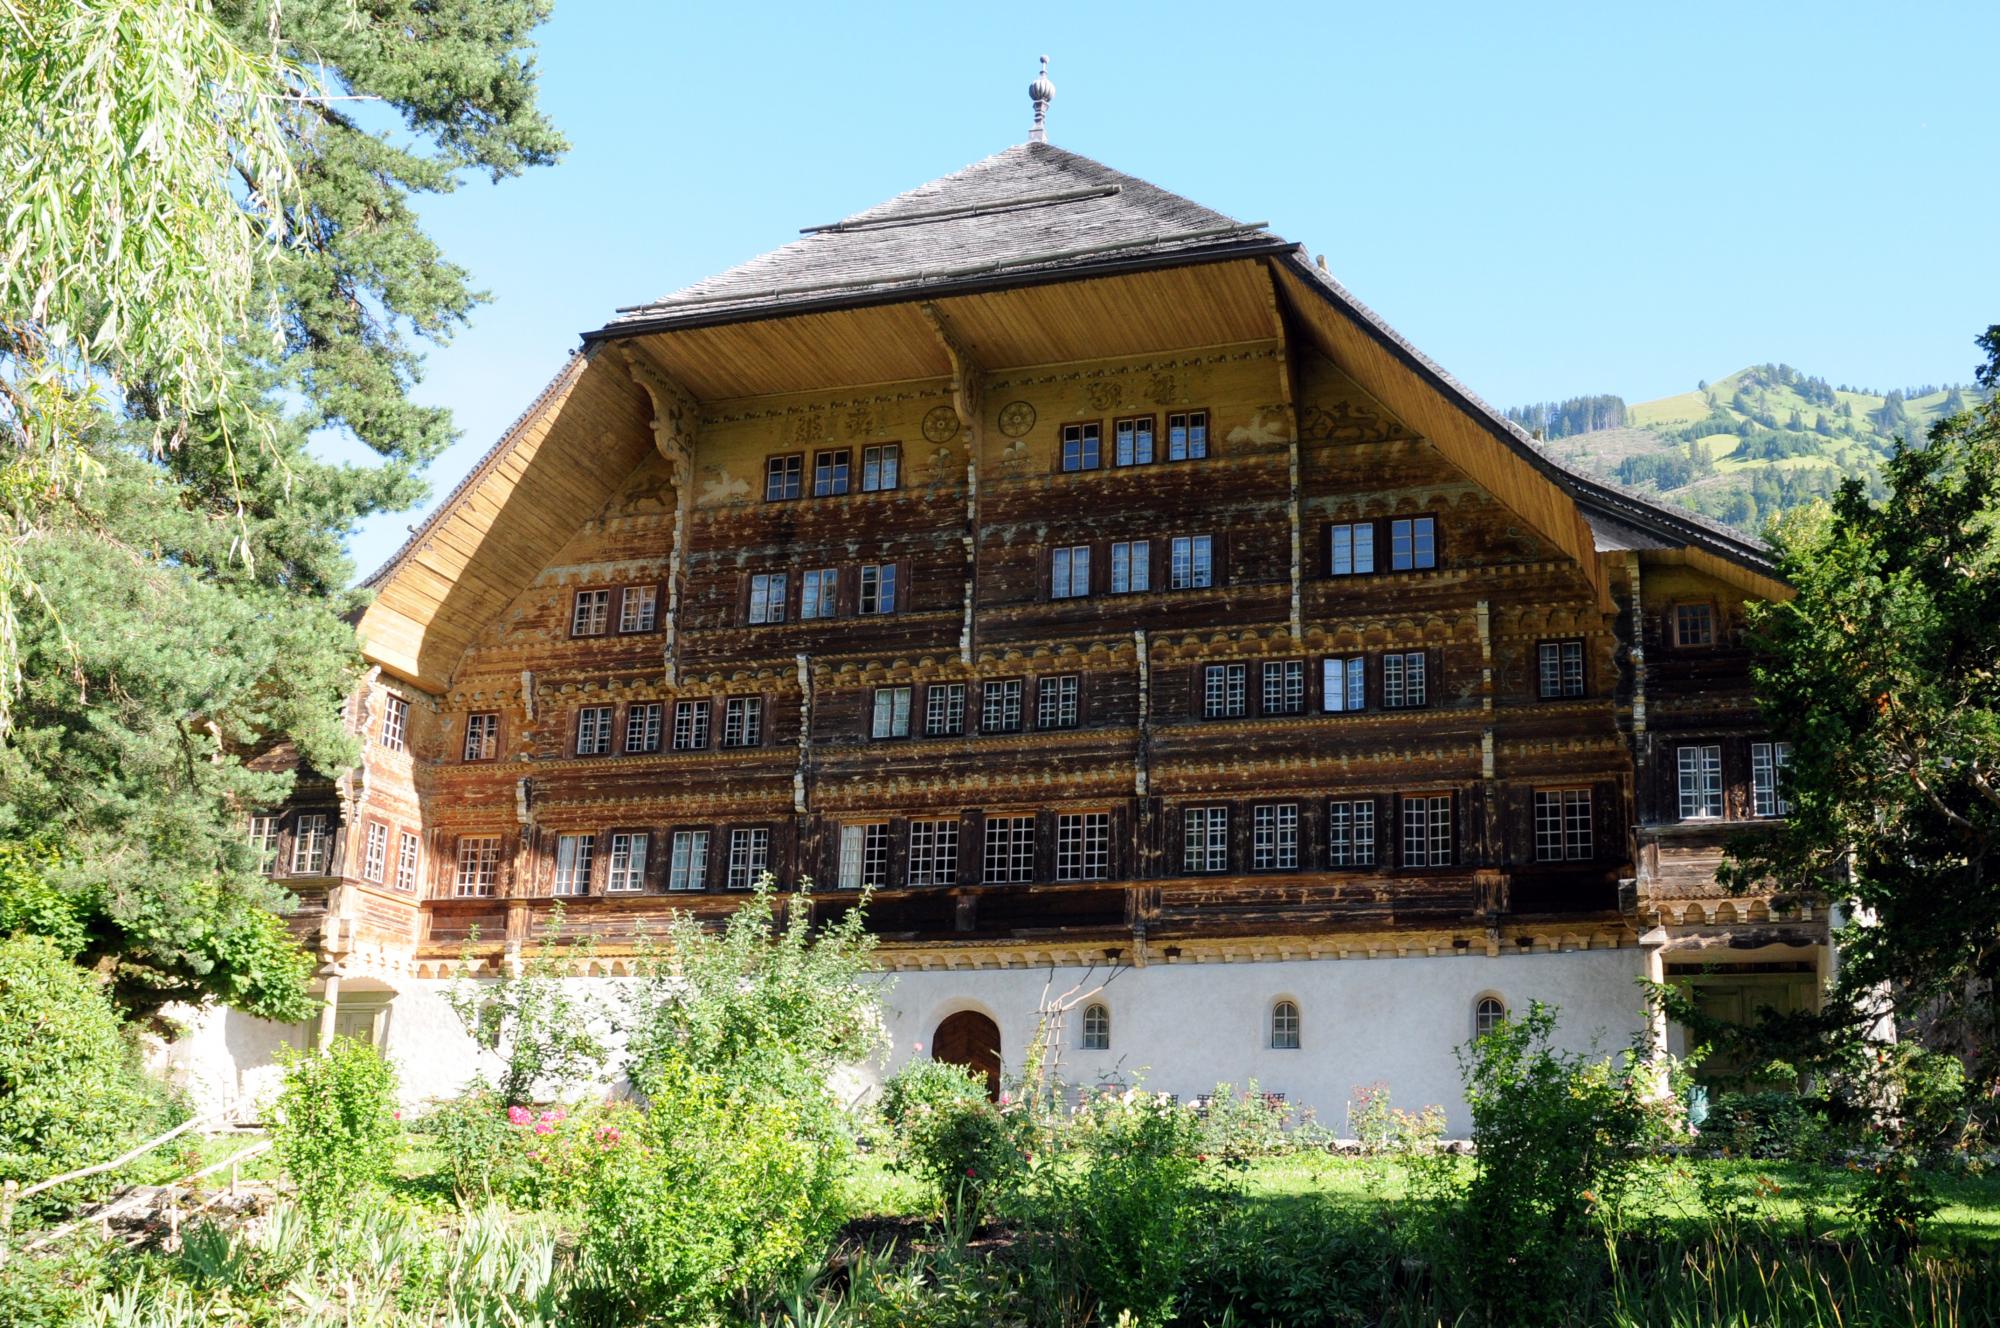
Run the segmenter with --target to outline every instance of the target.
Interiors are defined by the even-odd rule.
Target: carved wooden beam
[[[1289,432],[1288,449],[1290,564],[1289,624],[1294,641],[1303,639],[1303,574],[1305,554],[1301,515],[1302,483],[1298,423],[1302,415],[1298,392],[1301,382],[1296,355],[1296,341],[1290,332],[1274,272],[1266,267],[1267,294],[1273,332],[1279,343],[1278,372],[1282,406]]]
[[[953,407],[965,432],[967,448],[966,471],[966,512],[964,536],[965,572],[960,649],[961,662],[972,663],[976,646],[976,624],[975,619],[979,514],[978,462],[983,442],[983,383],[981,371],[971,351],[936,305],[926,302],[919,306],[952,366]]]
[[[677,686],[678,615],[685,569],[685,558],[692,511],[692,472],[697,430],[699,403],[693,395],[641,351],[622,345],[618,350],[632,379],[647,393],[655,412],[650,423],[660,455],[668,463],[675,499],[667,583],[667,602],[663,622],[663,666],[666,685]]]

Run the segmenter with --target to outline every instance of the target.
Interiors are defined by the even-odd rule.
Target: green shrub
[[[543,1093],[559,1096],[596,1073],[604,1064],[605,1048],[591,1028],[603,1018],[598,1003],[577,994],[569,975],[574,959],[589,957],[589,944],[565,947],[560,940],[565,915],[560,899],[551,910],[540,945],[516,974],[504,973],[489,982],[467,980],[475,932],[447,991],[447,1000],[477,1046],[502,1058],[502,1068],[496,1087],[505,1105],[526,1105]]]
[[[507,1192],[515,1160],[515,1130],[509,1123],[505,1104],[496,1093],[476,1087],[458,1098],[435,1103],[413,1124],[412,1132],[429,1138],[439,1157],[439,1173],[449,1184],[453,1197],[461,1204],[484,1203]]]
[[[1748,1157],[1789,1160],[1808,1160],[1823,1156],[1826,1144],[1827,1122],[1817,1103],[1798,1094],[1782,1091],[1725,1093],[1716,1098],[1701,1131],[1703,1142],[1720,1144],[1735,1153]]]
[[[1316,1328],[1320,1325],[1372,1325],[1382,1321],[1382,1310],[1393,1301],[1393,1278],[1400,1252],[1375,1214],[1309,1202],[1276,1203],[1268,1201],[1231,1203],[1202,1228],[1190,1257],[1182,1303],[1181,1321],[1194,1324],[1282,1324],[1290,1328]]]
[[[297,1189],[299,1206],[316,1228],[321,1230],[359,1195],[380,1185],[395,1162],[400,1132],[396,1117],[396,1080],[393,1068],[370,1044],[339,1036],[322,1055],[285,1055],[283,1083],[275,1101],[271,1127],[275,1156]]]
[[[962,1066],[926,1059],[911,1062],[885,1082],[880,1112],[896,1139],[900,1155],[891,1165],[924,1181],[945,1219],[976,1222],[1018,1189],[1025,1162],[1020,1121],[988,1100],[985,1079]]]
[[[1209,1098],[1202,1121],[1203,1150],[1231,1164],[1247,1162],[1251,1158],[1280,1154],[1293,1146],[1287,1128],[1293,1115],[1290,1106],[1284,1101],[1262,1091],[1254,1078],[1240,1093],[1231,1083],[1219,1083]]]

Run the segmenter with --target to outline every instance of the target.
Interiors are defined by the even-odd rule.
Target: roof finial
[[[1041,73],[1030,86],[1029,93],[1034,110],[1029,142],[1047,142],[1045,123],[1047,109],[1055,94],[1054,86],[1047,76],[1048,57],[1045,53],[1040,58]]]

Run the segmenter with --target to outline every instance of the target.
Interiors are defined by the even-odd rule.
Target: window
[[[850,449],[821,450],[815,454],[814,487],[814,497],[845,495],[849,491]]]
[[[1375,802],[1371,799],[1359,800],[1337,800],[1329,803],[1329,865],[1333,867],[1362,867],[1375,865]]]
[[[892,563],[879,564],[864,564],[860,569],[860,591],[858,609],[860,614],[889,614],[896,611],[896,565]]]
[[[1034,840],[1035,818],[1031,815],[1014,816],[988,816],[984,828],[983,882],[991,884],[1030,883],[1034,878]]]
[[[577,591],[574,599],[572,619],[572,635],[578,637],[602,635],[607,631],[611,591],[607,589]]]
[[[1724,812],[1721,766],[1720,745],[1680,746],[1677,752],[1679,791],[1679,810],[1681,819],[1719,818]]]
[[[1426,671],[1426,657],[1423,651],[1385,655],[1382,659],[1383,685],[1382,705],[1386,708],[1422,708],[1427,702]]]
[[[1337,524],[1329,527],[1329,540],[1328,571],[1331,576],[1364,575],[1375,572],[1374,543],[1375,524],[1369,522]]]
[[[1399,571],[1435,568],[1436,561],[1435,520],[1431,516],[1393,519],[1390,523],[1391,569]]]
[[[1254,870],[1265,871],[1295,870],[1298,866],[1299,807],[1296,803],[1258,805],[1253,809],[1252,842],[1252,865]]]
[[[418,889],[421,858],[421,848],[419,835],[404,830],[400,834],[395,886],[398,890],[414,893]]]
[[[627,710],[624,743],[624,751],[629,754],[657,752],[662,740],[664,706],[661,702],[631,704]]]
[[[832,618],[837,613],[837,570],[831,568],[807,570],[802,577],[799,615],[802,620]]]
[[[1113,542],[1110,550],[1111,560],[1110,589],[1112,593],[1140,593],[1150,590],[1150,541]]]
[[[886,821],[856,825],[843,825],[840,832],[838,874],[839,888],[851,890],[887,885],[890,853],[890,826]]]
[[[1246,713],[1247,697],[1247,666],[1243,664],[1205,665],[1203,672],[1203,717],[1208,719],[1241,717]]]
[[[467,761],[492,760],[497,756],[498,744],[499,715],[495,712],[469,714],[466,723],[463,759]]]
[[[1268,715],[1303,713],[1304,707],[1304,661],[1300,660],[1268,661],[1262,667],[1262,712]]]
[[[1080,1049],[1087,1050],[1110,1050],[1110,1017],[1107,1007],[1101,1003],[1092,1003],[1086,1007],[1083,1013]]]
[[[594,853],[594,834],[561,834],[557,841],[553,894],[560,896],[580,896],[588,893]]]
[[[1120,467],[1152,463],[1154,459],[1154,421],[1152,416],[1118,419],[1114,427],[1115,443],[1114,464]]]
[[[609,706],[581,707],[578,712],[575,751],[576,756],[592,756],[604,754],[610,751],[613,708]]]
[[[1678,604],[1674,610],[1674,644],[1679,647],[1709,647],[1715,643],[1714,608],[1708,603]]]
[[[371,822],[367,825],[362,874],[365,880],[380,883],[385,877],[389,831],[387,825],[377,822]]]
[[[393,695],[387,697],[381,730],[381,743],[387,749],[393,751],[405,751],[409,707],[408,700]]]
[[[497,879],[501,840],[499,836],[463,836],[458,839],[454,891],[455,897],[489,897],[495,894]]]
[[[1101,426],[1095,422],[1062,426],[1062,471],[1080,471],[1100,468]]]
[[[638,633],[652,631],[656,625],[657,613],[657,586],[629,586],[621,591],[619,629],[623,633]]]
[[[1474,1014],[1474,1031],[1476,1037],[1483,1038],[1494,1032],[1507,1020],[1507,1010],[1503,1001],[1493,996],[1481,996],[1476,1003]]]
[[[1191,873],[1214,873],[1226,871],[1228,866],[1228,808],[1224,806],[1184,808],[1182,813],[1184,848],[1184,870]]]
[[[704,889],[706,884],[710,832],[706,830],[685,830],[674,832],[671,842],[670,866],[668,887],[670,891],[687,891]]]
[[[1403,800],[1403,867],[1437,867],[1450,865],[1453,861],[1451,802],[1450,794],[1429,796],[1406,796]]]
[[[1323,660],[1322,701],[1323,711],[1328,713],[1360,711],[1366,708],[1366,669],[1364,657],[1328,658]]]
[[[1539,696],[1543,699],[1553,699],[1584,696],[1585,692],[1584,663],[1584,643],[1580,640],[1542,641],[1538,647]]]
[[[1018,679],[988,681],[983,686],[981,728],[985,733],[1006,733],[1020,731],[1022,719],[1022,681]]]
[[[763,701],[761,697],[729,697],[725,704],[725,721],[722,745],[727,748],[755,747],[761,744],[762,732]]]
[[[925,732],[927,736],[956,736],[964,734],[965,685],[961,683],[929,685],[926,690]]]
[[[733,889],[750,889],[768,869],[769,851],[769,829],[764,827],[754,827],[731,830],[727,871],[727,887]]]
[[[900,445],[894,443],[864,447],[863,452],[863,467],[862,492],[873,492],[893,490],[899,486],[900,456]]]
[[[1051,599],[1088,597],[1090,590],[1090,549],[1087,545],[1053,549],[1051,556]]]
[[[1056,879],[1060,882],[1097,881],[1109,878],[1110,816],[1108,812],[1062,813],[1057,818],[1057,858]]]
[[[786,574],[754,574],[751,579],[748,621],[752,624],[776,624],[785,621]]]
[[[274,861],[278,847],[280,816],[275,813],[254,813],[249,819],[248,837],[251,845],[258,855],[260,864],[266,871]]]
[[[876,739],[908,737],[910,730],[912,688],[908,686],[875,688],[871,736]]]
[[[1301,1020],[1298,1005],[1289,1000],[1280,1000],[1272,1006],[1270,1043],[1271,1049],[1288,1050],[1300,1049]]]
[[[1591,794],[1588,789],[1536,790],[1534,799],[1536,860],[1545,862],[1590,860],[1594,855]]]
[[[1212,537],[1211,536],[1176,537],[1172,540],[1170,566],[1170,589],[1208,588],[1213,585],[1212,553]]]
[[[707,746],[710,722],[710,703],[705,700],[682,700],[675,703],[672,749],[678,751],[703,749]]]
[[[1169,414],[1166,419],[1167,439],[1167,459],[1173,461],[1204,458],[1207,454],[1208,430],[1208,419],[1206,410]]]
[[[1074,728],[1079,722],[1079,675],[1046,676],[1037,681],[1037,727],[1044,729]]]
[[[646,832],[616,832],[611,835],[606,888],[607,893],[631,893],[643,890],[650,838]]]
[[[1790,800],[1781,794],[1782,773],[1789,765],[1792,753],[1792,744],[1782,743],[1753,743],[1751,747],[1752,767],[1753,815],[1760,817],[1788,816],[1792,810]]]
[[[800,497],[803,459],[802,453],[772,457],[767,460],[766,479],[766,501],[779,501],[795,499]]]
[[[295,823],[291,870],[294,874],[317,875],[323,874],[327,866],[329,842],[329,816],[321,813],[299,815]]]
[[[952,885],[957,879],[959,825],[956,820],[919,820],[909,823],[909,844],[908,884],[913,887]]]

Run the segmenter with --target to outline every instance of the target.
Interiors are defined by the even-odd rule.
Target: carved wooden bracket
[[[650,422],[658,452],[673,469],[674,481],[678,487],[689,477],[698,421],[698,401],[692,394],[640,352],[621,346],[620,351],[630,377],[648,393],[655,415]]]
[[[952,365],[953,391],[953,406],[963,426],[968,429],[976,429],[982,403],[981,371],[970,349],[957,334],[943,314],[933,303],[925,302],[919,308],[934,330]]]

